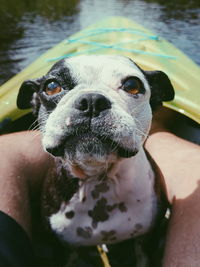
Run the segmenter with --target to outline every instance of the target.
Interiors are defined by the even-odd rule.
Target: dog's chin
[[[57,146],[47,150],[51,154],[57,157],[61,157],[72,162],[76,162],[80,161],[89,162],[92,164],[100,164],[104,162],[108,162],[118,158],[129,158],[136,155],[138,151],[136,148],[132,149],[123,146],[120,142],[116,142],[110,138],[106,137],[101,137],[90,134],[83,134],[85,135],[74,136],[70,136],[63,141]]]

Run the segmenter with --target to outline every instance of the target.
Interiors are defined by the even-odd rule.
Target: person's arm
[[[31,235],[31,220],[30,197],[32,192],[36,194],[39,191],[44,174],[50,160],[48,154],[43,151],[41,144],[41,138],[39,132],[30,131],[28,132],[23,132],[5,135],[0,137],[0,186],[0,210],[10,216],[20,224],[29,236]]]
[[[170,221],[163,263],[163,267],[195,267],[200,266],[200,146],[194,144],[177,137],[171,133],[165,132],[158,132],[151,134],[146,143],[146,147],[161,169],[163,173],[167,187],[169,200],[172,205],[172,215]]]

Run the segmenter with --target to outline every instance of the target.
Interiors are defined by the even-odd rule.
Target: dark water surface
[[[0,85],[24,68],[44,52],[70,35],[107,16],[122,15],[134,20],[154,31],[159,35],[170,41],[200,65],[200,0],[132,0],[33,0],[0,0]]]

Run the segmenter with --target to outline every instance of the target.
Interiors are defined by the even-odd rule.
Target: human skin
[[[200,188],[199,184],[200,176],[200,147],[182,139],[166,131],[158,119],[153,126],[145,146],[160,168],[164,176],[168,194],[168,198],[172,206],[172,214],[169,227],[163,264],[164,267],[187,267],[200,266],[200,211]],[[49,165],[52,161],[51,157],[43,151],[41,144],[41,137],[39,132],[33,131],[23,132],[6,135],[0,137],[0,152],[1,156],[0,165],[0,209],[12,217],[23,227],[31,238],[31,227],[32,215],[30,207],[30,200],[38,196]]]
[[[171,204],[172,211],[169,224],[163,262],[163,267],[196,267],[200,266],[200,146],[184,140],[169,132],[169,130],[176,122],[176,113],[165,108],[163,108],[154,114],[153,122],[150,134],[145,146],[160,168],[165,180],[167,191],[168,199]]]
[[[187,141],[183,140],[172,134],[167,132],[158,132],[151,135],[146,142],[146,147],[162,171],[167,186],[168,198],[172,206],[172,214],[170,220],[163,263],[163,267],[196,267],[200,266],[200,146],[194,144]]]
[[[22,132],[0,136],[0,210],[4,212],[16,220],[20,224],[31,238],[31,209],[30,200],[38,195],[41,187],[42,182],[48,167],[51,160],[48,154],[43,151],[41,144],[41,140],[39,132],[29,131],[31,132]]]

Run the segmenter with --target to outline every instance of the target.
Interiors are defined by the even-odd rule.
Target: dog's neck
[[[142,147],[139,152],[134,156],[130,158],[120,158],[106,162],[81,162],[73,164],[66,163],[66,167],[71,171],[72,175],[83,180],[86,180],[95,178],[95,179],[99,178],[100,180],[104,178],[115,179],[113,180],[119,179],[125,177],[133,177],[149,176],[149,175],[153,176],[153,173],[151,165],[147,158],[146,153]]]

